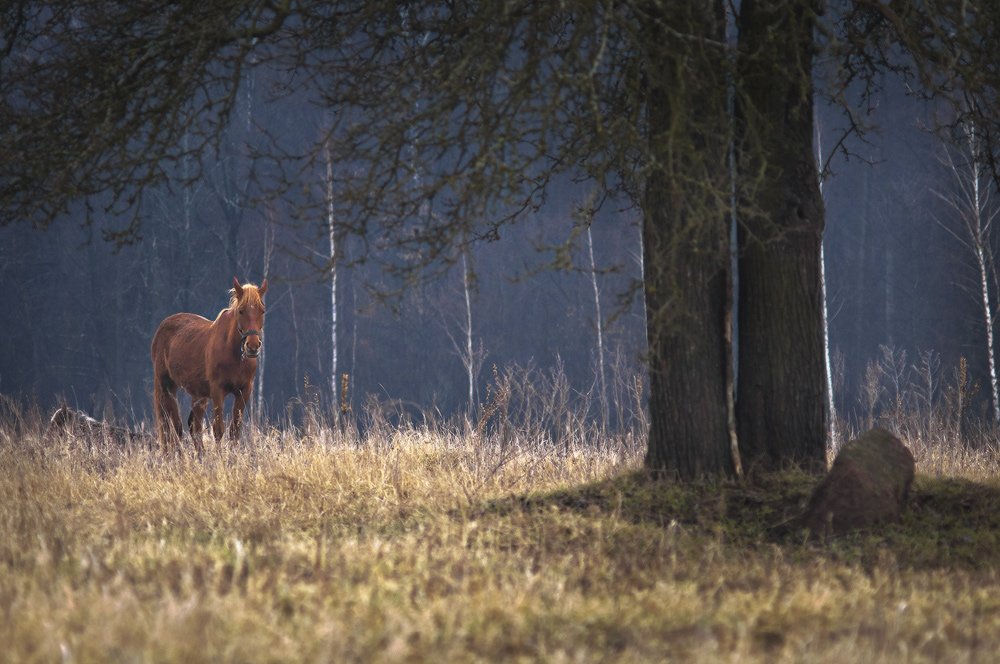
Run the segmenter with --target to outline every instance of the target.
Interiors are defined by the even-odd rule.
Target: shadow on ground
[[[815,550],[846,562],[863,564],[890,551],[899,566],[918,568],[1000,568],[1000,485],[983,484],[961,479],[941,479],[918,475],[911,489],[906,511],[898,523],[822,541],[799,529],[781,527],[800,514],[819,479],[798,470],[758,477],[751,483],[681,483],[653,478],[644,472],[635,472],[598,482],[545,493],[504,498],[485,503],[473,517],[501,517],[515,513],[548,513],[554,510],[617,518],[636,524],[668,528],[680,526],[693,535],[722,540],[731,547],[773,545],[792,550]]]

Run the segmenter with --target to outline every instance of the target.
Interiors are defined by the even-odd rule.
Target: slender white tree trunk
[[[185,155],[182,164],[184,185],[183,190],[183,238],[190,238],[195,191],[193,191],[192,174],[192,160],[189,154],[189,133],[185,132],[183,138],[183,150]],[[189,310],[192,274],[193,274],[192,248],[189,243],[185,245],[183,269],[184,273],[180,303],[184,312]]]
[[[607,427],[608,409],[605,364],[605,357],[603,337],[603,319],[600,300],[600,292],[598,284],[592,237],[591,227],[588,223],[587,230],[587,237],[590,266],[590,273],[595,305],[595,321],[597,341],[597,363],[600,394],[601,416],[602,427]]]
[[[473,350],[473,326],[471,302],[471,278],[468,265],[466,251],[462,253],[462,262],[463,284],[466,314],[465,321],[465,365],[467,372],[469,413],[471,417],[475,412],[475,358]]]
[[[825,375],[826,406],[828,425],[828,438],[827,445],[830,449],[836,442],[837,438],[835,400],[834,402],[829,326],[825,260],[825,248],[821,242],[820,251],[820,277],[822,312],[823,340]],[[821,198],[823,195],[824,175],[824,164],[822,146],[821,126],[817,112],[814,105],[814,117],[817,171],[819,175],[819,187]]]
[[[983,215],[986,202],[981,187],[981,171],[978,159],[978,149],[976,133],[973,127],[966,131],[971,161],[971,211],[972,233],[974,237],[974,247],[979,275],[982,307],[983,311],[994,422],[1000,425],[1000,388],[998,384],[994,338],[994,325],[990,291],[987,251],[989,222],[984,223]]]
[[[350,361],[348,369],[352,377],[357,377],[356,364],[357,336],[358,336],[358,314],[356,277],[351,279],[352,305],[351,311],[352,313],[352,335]]]
[[[297,314],[294,289],[289,288],[288,293],[290,304],[290,312],[294,342],[293,363],[293,380],[295,381],[296,393],[302,395],[299,391],[301,384],[299,377],[300,359],[300,338],[297,320]]]
[[[640,219],[637,225],[638,231],[638,242],[639,246],[636,258],[640,273],[639,278],[642,285],[642,291],[639,298],[641,307],[641,320],[647,320],[647,305],[645,295],[645,258],[644,253],[645,249],[645,245],[643,229],[643,221]],[[646,346],[643,350],[644,354],[648,349],[649,344],[648,337],[648,330],[644,324],[643,329],[643,334]]]
[[[994,338],[994,326],[991,303],[990,290],[985,253],[981,244],[977,248],[977,259],[979,271],[982,303],[986,336],[986,341],[994,422],[1000,424],[1000,388],[998,384]]]
[[[334,217],[333,166],[329,140],[325,146],[326,172],[326,194],[329,249],[331,338],[331,371],[330,382],[331,396],[335,417],[339,411],[338,380],[337,313],[337,259]]]
[[[821,244],[820,251],[820,278],[822,309],[823,339],[825,374],[825,383],[829,444],[834,444],[837,439],[837,421],[833,390],[833,383],[829,327],[828,306],[825,263],[825,249]]]
[[[266,353],[262,346],[260,356],[258,360],[256,399],[254,417],[260,417],[263,415]],[[270,222],[270,213],[265,217],[264,240],[264,261],[262,278],[266,281],[269,277],[270,267],[273,252],[274,241],[273,232]]]

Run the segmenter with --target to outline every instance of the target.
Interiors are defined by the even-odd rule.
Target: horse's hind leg
[[[153,406],[156,428],[157,438],[163,451],[166,452],[169,441],[170,433],[169,424],[167,421],[168,415],[164,406],[165,391],[161,384],[159,377],[154,379],[153,398]]]
[[[157,419],[157,426],[164,452],[168,452],[171,443],[178,444],[183,435],[183,430],[176,395],[176,387],[167,380],[155,380],[154,385],[154,400]]]
[[[202,433],[204,428],[205,414],[208,403],[208,398],[192,399],[192,409],[188,419],[188,423],[189,431],[196,448],[199,458],[204,454],[204,448],[202,438]]]

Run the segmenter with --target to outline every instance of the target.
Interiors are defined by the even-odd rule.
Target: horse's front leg
[[[221,444],[221,440],[225,431],[224,424],[224,406],[225,392],[220,389],[216,390],[212,390],[211,394],[213,417],[213,422],[212,426],[215,439],[217,444]]]
[[[208,404],[208,399],[202,398],[192,400],[192,409],[188,421],[189,431],[196,448],[199,458],[204,454],[204,448],[202,438],[202,434],[204,427],[204,420],[205,414]]]
[[[253,383],[243,390],[236,390],[234,397],[234,403],[232,415],[232,419],[229,431],[230,438],[233,440],[238,440],[241,432],[243,412],[252,395]]]

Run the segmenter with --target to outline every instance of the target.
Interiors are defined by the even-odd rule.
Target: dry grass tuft
[[[924,453],[908,514],[898,527],[826,543],[773,535],[770,528],[799,507],[815,480],[794,471],[749,485],[652,482],[639,470],[642,451],[636,435],[552,444],[513,431],[480,432],[374,423],[363,436],[352,430],[256,429],[238,450],[212,451],[203,459],[166,459],[140,445],[125,446],[95,435],[44,436],[40,418],[10,411],[0,426],[0,632],[5,661],[467,661],[472,660],[621,661],[973,661],[1000,648],[1000,602],[997,598],[1000,502],[995,455],[948,456],[947,465],[931,452]],[[938,478],[938,467],[947,467],[953,478]]]

